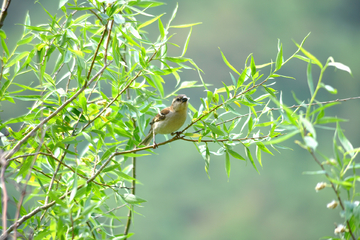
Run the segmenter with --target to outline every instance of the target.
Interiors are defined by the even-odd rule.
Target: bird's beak
[[[191,98],[186,97],[185,96],[182,100],[182,102],[186,102]]]

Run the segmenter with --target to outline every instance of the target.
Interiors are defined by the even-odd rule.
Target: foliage
[[[330,57],[324,65],[314,56],[303,48],[306,38],[298,45],[297,51],[285,60],[280,40],[275,62],[257,65],[253,56],[248,56],[243,69],[239,70],[228,61],[224,53],[220,51],[225,64],[232,70],[229,81],[220,89],[213,89],[202,79],[201,70],[192,59],[185,57],[193,26],[198,24],[172,25],[178,7],[165,25],[162,21],[162,15],[154,16],[145,11],[149,8],[159,6],[161,2],[149,1],[75,1],[71,3],[63,0],[58,2],[63,15],[52,15],[44,8],[51,20],[46,24],[35,26],[31,25],[30,15],[26,15],[23,34],[12,51],[8,50],[6,33],[1,30],[0,35],[3,52],[1,73],[0,102],[33,102],[28,112],[8,120],[0,119],[0,127],[3,131],[1,152],[2,215],[2,239],[9,234],[37,239],[125,239],[133,234],[129,232],[132,217],[136,210],[145,200],[135,194],[136,184],[136,158],[152,154],[152,146],[138,146],[144,136],[151,117],[164,107],[163,100],[189,88],[203,88],[207,95],[202,99],[198,110],[190,104],[189,123],[177,135],[157,145],[164,145],[179,140],[191,142],[204,159],[206,173],[209,169],[211,155],[223,155],[226,173],[229,178],[232,158],[250,162],[257,172],[262,163],[262,152],[272,154],[269,148],[276,150],[284,148],[280,143],[288,141],[297,134],[302,138],[297,143],[309,152],[322,169],[308,174],[323,174],[329,183],[321,184],[333,189],[344,220],[344,228],[337,233],[340,239],[355,239],[359,232],[359,204],[355,200],[358,163],[354,162],[360,148],[353,148],[343,133],[339,124],[343,119],[325,115],[325,110],[341,101],[317,102],[316,97],[319,89],[323,88],[333,95],[337,90],[322,82],[324,71],[330,66],[351,73],[349,68]],[[307,77],[311,98],[309,102],[301,101],[295,106],[287,107],[274,87],[275,79],[293,77],[280,75],[279,70],[288,62],[295,58],[308,62]],[[170,28],[190,28],[181,56],[168,56],[168,48],[171,44]],[[317,128],[326,128],[334,131],[333,155],[329,156],[318,151]],[[179,73],[187,68],[198,71],[201,85],[194,81],[182,81]],[[159,31],[158,39],[152,43],[145,29],[150,24],[157,24]],[[164,90],[167,75],[172,76],[177,84],[175,90],[167,95]],[[19,190],[19,198],[9,199],[7,190],[13,184]],[[7,218],[8,205],[13,200],[17,210],[14,216]],[[317,82],[312,79],[312,66],[321,68]],[[17,80],[22,75],[33,78],[34,82],[23,83]],[[248,114],[240,114],[239,107],[246,107]],[[147,21],[138,21],[137,16],[149,17]],[[348,200],[343,200],[341,192],[345,192]],[[111,200],[119,205],[115,208],[110,205]],[[264,69],[270,72],[266,75],[260,72]],[[28,50],[20,50],[26,45]],[[336,128],[328,127],[336,123]],[[325,159],[320,163],[319,156]],[[241,154],[242,148],[247,155]]]

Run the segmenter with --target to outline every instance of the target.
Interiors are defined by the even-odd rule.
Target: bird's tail
[[[150,144],[153,134],[153,132],[151,131],[149,131],[148,135],[145,137],[139,145],[139,146],[142,145],[148,146]]]

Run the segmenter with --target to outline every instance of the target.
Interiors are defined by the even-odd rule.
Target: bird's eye
[[[181,101],[181,99],[179,98],[177,98],[176,101]]]

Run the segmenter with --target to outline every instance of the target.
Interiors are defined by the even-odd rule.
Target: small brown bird
[[[184,123],[186,119],[187,115],[188,100],[191,99],[182,94],[175,97],[172,102],[171,106],[164,109],[159,112],[150,123],[151,128],[148,134],[139,145],[149,145],[152,137],[153,141],[153,148],[155,148],[159,145],[156,144],[155,137],[156,134],[168,134],[173,133],[179,129]]]

